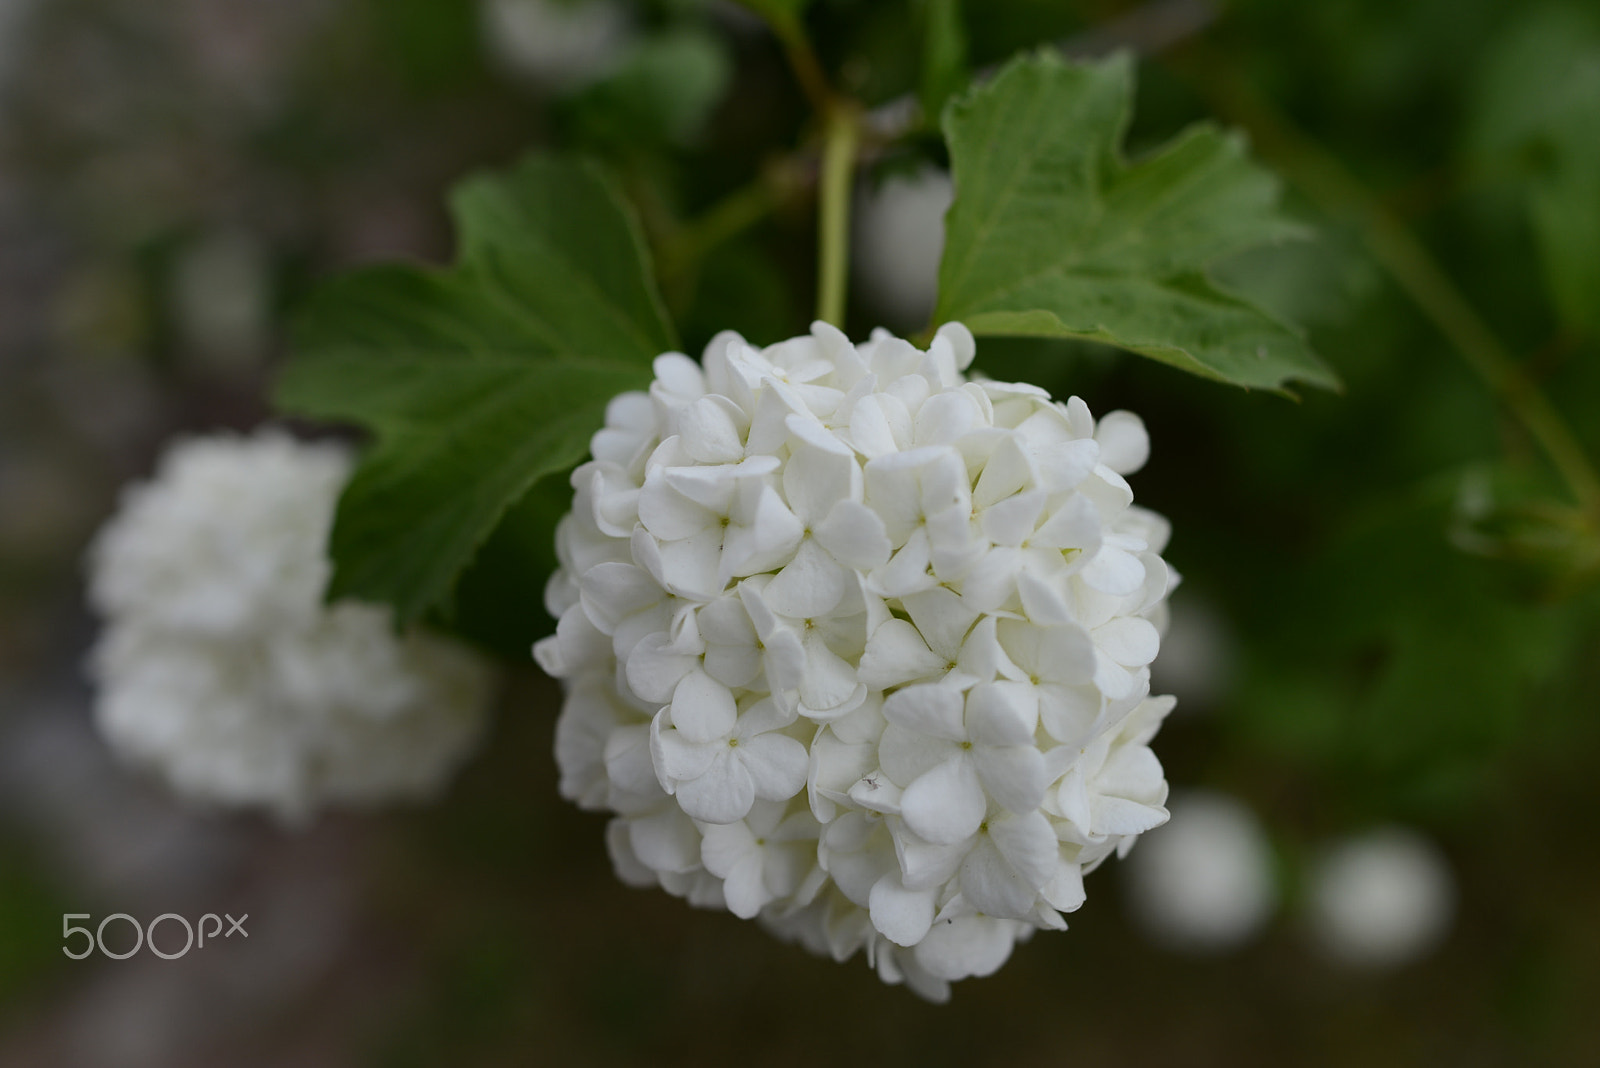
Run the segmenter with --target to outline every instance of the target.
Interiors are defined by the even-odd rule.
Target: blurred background
[[[1252,395],[1092,346],[985,341],[977,367],[1144,416],[1155,452],[1134,487],[1176,530],[1166,557],[1184,574],[1156,683],[1181,699],[1157,746],[1175,790],[1172,823],[1096,874],[1070,932],[1034,938],[994,977],[960,983],[944,1008],[880,984],[863,962],[818,961],[741,921],[617,883],[602,846],[603,820],[559,801],[550,744],[560,694],[530,663],[516,668],[490,741],[441,805],[425,811],[329,816],[298,832],[252,817],[192,811],[120,768],[95,735],[82,663],[97,626],[82,603],[81,552],[127,480],[145,477],[171,436],[262,421],[288,312],[319,276],[373,259],[449,257],[446,188],[538,144],[580,149],[609,161],[645,220],[669,303],[691,352],[726,326],[764,344],[803,331],[814,299],[814,173],[804,101],[763,24],[734,4],[697,0],[0,0],[0,1066],[848,1063],[1149,1065],[1600,1064],[1600,824],[1590,819],[1600,738],[1600,537],[1471,361],[1506,357],[1548,398],[1591,458],[1600,453],[1600,19],[1593,5],[1482,0],[1319,0],[1318,4],[985,0],[960,17],[974,71],[1045,41],[1088,55],[1123,46],[1141,53],[1134,154],[1207,117],[1246,127],[1311,236],[1218,266],[1229,282],[1301,323],[1347,385],[1343,395]],[[834,79],[907,133],[874,153],[859,190],[851,333],[925,325],[946,186],[938,134],[893,103],[919,87],[923,0],[815,0],[806,22]],[[249,914],[248,935],[182,958],[65,959],[58,916]]]

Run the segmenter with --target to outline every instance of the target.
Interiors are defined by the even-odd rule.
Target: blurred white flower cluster
[[[493,63],[508,76],[533,86],[560,89],[576,88],[604,74],[624,52],[634,35],[629,8],[612,0],[479,0],[480,21],[484,44]]]
[[[749,917],[840,961],[863,948],[883,978],[943,1000],[951,980],[993,972],[1034,928],[1059,928],[1084,899],[1082,874],[1166,819],[1164,772],[1147,745],[1173,701],[1148,695],[1171,573],[1159,555],[1169,533],[1162,518],[1136,507],[1124,476],[1144,464],[1149,442],[1137,416],[1116,411],[1096,422],[1079,398],[1060,404],[1036,387],[965,379],[975,341],[959,323],[943,326],[926,352],[881,331],[859,346],[820,322],[810,334],[760,349],[727,332],[712,340],[700,365],[678,353],[658,357],[651,391],[617,396],[574,479],[575,506],[557,531],[561,567],[546,593],[559,630],[534,648],[540,665],[567,684],[556,740],[562,793],[585,808],[615,812],[607,840],[620,877]]]
[[[1440,849],[1417,831],[1391,825],[1348,838],[1325,850],[1313,868],[1309,898],[1311,929],[1319,948],[1334,961],[1355,967],[1384,968],[1407,964],[1430,953],[1445,939],[1454,918],[1456,891],[1452,872]]]
[[[285,820],[302,820],[321,805],[430,796],[470,752],[481,733],[493,685],[491,670],[476,654],[446,639],[420,634],[396,637],[388,609],[349,601],[322,603],[331,568],[324,547],[338,495],[350,471],[349,456],[338,445],[302,443],[267,430],[250,438],[220,436],[183,441],[166,452],[154,481],[127,489],[119,512],[100,533],[90,551],[90,600],[108,623],[89,663],[99,688],[95,712],[102,733],[125,760],[160,773],[180,793],[200,800],[266,807]]]
[[[1141,843],[1124,870],[1124,885],[1133,917],[1151,941],[1170,951],[1203,954],[1239,950],[1263,934],[1279,905],[1279,867],[1266,831],[1250,807],[1237,798],[1207,790],[1195,790],[1171,798],[1171,823]],[[1306,890],[1302,920],[1315,948],[1324,958],[1352,968],[1385,969],[1407,965],[1433,952],[1447,937],[1454,917],[1456,891],[1453,873],[1441,850],[1418,830],[1391,826],[1351,836],[1323,848],[1300,878]]]
[[[926,323],[936,304],[939,266],[944,245],[944,218],[955,193],[948,173],[928,166],[915,172],[890,176],[877,186],[862,186],[857,199],[852,252],[863,294],[891,325],[900,324],[913,328]]]
[[[1169,804],[1173,818],[1168,825],[1142,842],[1129,858],[1124,877],[1133,916],[1153,941],[1167,949],[1197,953],[1220,952],[1238,948],[1257,936],[1269,922],[1278,903],[1273,854],[1265,830],[1249,807],[1234,797],[1214,792],[1197,790],[1173,796]]]

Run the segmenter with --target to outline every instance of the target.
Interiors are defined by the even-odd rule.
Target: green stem
[[[1348,212],[1360,218],[1368,250],[1540,446],[1591,520],[1600,520],[1600,477],[1562,417],[1423,245],[1331,152],[1295,127],[1240,80],[1217,64],[1207,64],[1200,76],[1219,97],[1220,108],[1248,127],[1260,151],[1328,213]]]
[[[769,23],[783,47],[788,62],[810,103],[813,110],[820,114],[826,114],[832,105],[834,95],[822,66],[799,20],[792,16],[769,18]]]
[[[819,264],[817,318],[844,329],[848,270],[850,210],[856,158],[860,141],[859,115],[853,104],[835,103],[825,113],[825,127],[819,196]]]

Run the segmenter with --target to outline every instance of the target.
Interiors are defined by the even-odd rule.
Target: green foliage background
[[[1027,337],[980,338],[978,368],[1144,416],[1155,452],[1134,483],[1140,501],[1172,518],[1179,593],[1225,621],[1235,645],[1228,685],[1168,727],[1159,750],[1173,783],[1237,793],[1267,822],[1285,871],[1286,913],[1263,943],[1218,962],[1177,958],[1142,946],[1117,907],[1115,864],[1098,874],[1069,934],[1036,938],[995,978],[964,983],[942,1011],[880,986],[862,965],[814,961],[739,922],[616,885],[601,848],[602,823],[557,801],[549,740],[559,694],[528,665],[510,691],[493,744],[443,808],[366,825],[366,903],[410,981],[350,1042],[371,1063],[809,1063],[831,1059],[1013,1064],[1590,1064],[1600,1056],[1586,1001],[1600,985],[1600,832],[1587,817],[1600,741],[1600,522],[1550,460],[1508,386],[1471,361],[1497,352],[1545,397],[1587,457],[1600,457],[1600,23],[1584,3],[1445,0],[1141,5],[1110,0],[770,0],[760,5],[812,39],[828,77],[871,108],[907,95],[950,110],[869,153],[868,182],[931,161],[974,189],[1015,153],[963,154],[993,98],[963,98],[969,74],[1054,41],[1094,53],[1127,47],[1138,82],[1132,117],[1108,119],[1091,178],[1106,190],[1177,149],[1216,162],[1220,199],[1260,205],[1238,230],[1209,236],[1205,254],[1156,263],[1165,294],[1243,316],[1294,356],[1258,376],[1190,346],[1187,361],[1248,391],[1096,343],[1111,340],[1183,366],[1160,329],[1007,306],[990,299],[1018,248],[992,248],[991,286],[970,284],[951,263],[987,254],[963,202],[953,211],[940,317],[983,317]],[[4,147],[41,207],[118,286],[90,334],[151,374],[177,427],[256,420],[270,384],[294,412],[363,427],[375,443],[333,551],[376,568],[339,582],[456,628],[514,660],[542,628],[550,522],[605,396],[648,379],[648,358],[678,343],[692,353],[724,327],[765,343],[804,331],[815,302],[815,123],[776,37],[690,0],[640,0],[637,44],[605,78],[575,89],[521,87],[486,63],[472,3],[352,0],[335,4],[290,59],[282,100],[222,129],[173,94],[136,95],[117,134],[62,120],[60,87],[13,100]],[[1329,838],[1391,821],[1421,826],[1446,848],[1463,887],[1457,933],[1435,958],[1396,973],[1357,976],[1315,962],[1294,919],[1301,862]],[[230,378],[196,361],[177,339],[160,294],[180,242],[219,220],[248,228],[268,249],[282,320],[298,315],[299,353]],[[0,881],[0,992],[23,1011],[80,980],[25,938],[65,892],[40,875],[29,845]],[[194,188],[70,181],[119,138],[142,138],[199,166]],[[26,581],[4,603],[19,618],[49,581],[68,584],[88,520],[75,534],[0,564]],[[437,428],[487,488],[470,500],[416,496],[417,456]],[[330,238],[375,190],[401,203],[408,237],[358,254]],[[77,18],[119,27],[126,84],[161,85],[159,48],[88,0],[53,16],[64,39]],[[221,160],[238,176],[237,208],[200,194]],[[335,271],[401,253],[432,265],[373,267],[326,287]],[[848,331],[864,337],[879,313],[852,298]],[[578,307],[576,293],[605,294],[621,311]],[[1049,148],[1053,167],[1086,145],[1072,140]],[[1082,238],[1064,216],[1047,237]],[[473,178],[445,215],[446,189]],[[27,407],[26,385],[0,402]]]

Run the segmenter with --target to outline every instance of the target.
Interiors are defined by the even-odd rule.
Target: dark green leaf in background
[[[936,321],[961,320],[977,334],[1074,338],[1110,343],[1207,377],[1242,386],[1276,388],[1294,380],[1332,389],[1338,381],[1295,330],[1214,283],[1205,271],[1212,261],[1260,244],[1297,235],[1298,228],[1277,211],[1277,180],[1248,160],[1241,137],[1196,125],[1160,151],[1128,165],[1119,148],[1131,113],[1132,67],[1126,56],[1080,66],[1045,52],[1013,61],[994,81],[950,105],[944,118],[957,196],[949,214]]]
[[[1540,10],[1513,28],[1504,38],[1489,63],[1476,93],[1476,106],[1469,130],[1469,149],[1480,171],[1519,178],[1525,183],[1527,208],[1554,306],[1565,325],[1577,331],[1600,335],[1600,17],[1593,9],[1559,6]]]
[[[341,500],[330,546],[335,568],[329,597],[350,596],[394,605],[402,623],[448,603],[454,582],[503,515],[537,481],[581,460],[613,394],[649,383],[651,359],[675,344],[651,281],[644,246],[630,212],[610,182],[589,164],[534,155],[504,174],[473,178],[452,199],[462,247],[457,264],[443,271],[393,265],[363,271],[328,285],[312,300],[297,323],[296,353],[278,387],[277,402],[286,410],[314,418],[357,423],[376,437]]]
[[[1247,684],[1231,712],[1233,728],[1268,752],[1330,776],[1343,803],[1388,814],[1479,799],[1496,787],[1488,771],[1510,748],[1538,750],[1565,743],[1567,721],[1588,717],[1588,708],[1552,699],[1549,690],[1580,656],[1595,617],[1595,598],[1549,603],[1515,587],[1512,574],[1465,555],[1447,543],[1445,508],[1440,501],[1416,501],[1350,524],[1274,590],[1282,601],[1272,617],[1258,619]],[[1305,625],[1278,625],[1291,613]]]
[[[724,40],[705,31],[679,28],[648,39],[637,45],[614,73],[584,91],[572,104],[578,122],[590,138],[634,148],[667,144],[681,145],[692,141],[721,99],[732,77],[732,65]]]

